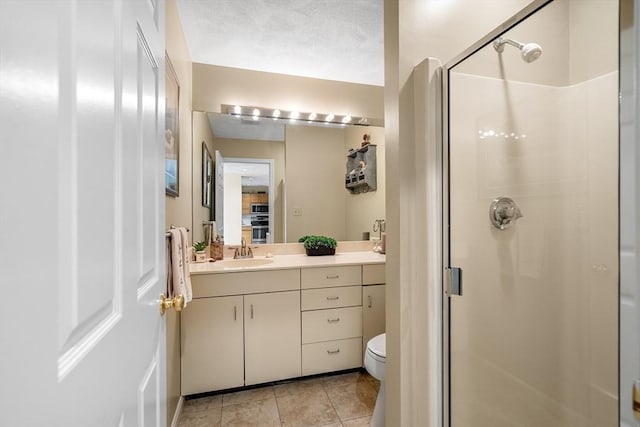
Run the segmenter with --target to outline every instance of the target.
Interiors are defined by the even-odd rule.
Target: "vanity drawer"
[[[385,274],[385,264],[371,264],[367,265],[362,265],[362,281],[363,285],[378,284],[382,284],[386,283]]]
[[[300,269],[293,269],[289,270],[279,270],[247,272],[234,272],[191,275],[191,279],[193,291],[193,298],[248,294],[296,290],[300,289]]]
[[[343,266],[329,267],[307,268],[302,269],[301,274],[301,285],[302,289],[329,287],[336,287],[361,284],[361,265],[356,266]]]
[[[302,345],[302,376],[354,368],[361,367],[363,362],[362,357],[362,341],[361,337],[309,344]]]
[[[301,301],[301,307],[302,311],[354,306],[362,305],[362,299],[361,286],[349,286],[347,287],[340,287],[313,289],[308,289],[302,290]]]
[[[302,344],[340,339],[358,337],[362,337],[362,306],[302,312]]]

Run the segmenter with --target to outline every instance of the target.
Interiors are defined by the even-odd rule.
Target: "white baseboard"
[[[179,422],[182,411],[184,404],[184,397],[180,396],[174,415],[172,420],[171,427],[178,427]]]

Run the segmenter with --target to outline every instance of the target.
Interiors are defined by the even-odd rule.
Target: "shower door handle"
[[[445,283],[446,287],[445,291],[446,295],[450,297],[454,295],[462,296],[462,269],[457,267],[449,267],[445,269],[444,276]]]

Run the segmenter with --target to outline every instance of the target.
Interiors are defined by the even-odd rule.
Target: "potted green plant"
[[[205,242],[201,241],[202,242],[196,242],[192,245],[195,251],[195,261],[198,262],[202,262],[206,261],[206,254],[205,250],[207,246]]]
[[[309,236],[304,236],[299,239],[299,243],[303,243],[307,256],[334,255],[337,244],[336,240],[330,237],[323,236],[307,235]]]

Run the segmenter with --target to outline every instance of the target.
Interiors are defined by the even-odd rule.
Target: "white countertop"
[[[246,266],[241,265],[243,260],[239,260],[238,265],[233,265],[236,260],[226,258],[222,261],[197,263],[193,262],[190,263],[190,275],[203,274],[233,272],[305,268],[314,267],[368,264],[384,264],[386,261],[386,255],[369,251],[364,252],[344,252],[331,256],[308,256],[303,254],[283,255],[277,255],[270,258],[262,256],[251,258],[254,260],[263,260],[265,264]]]

